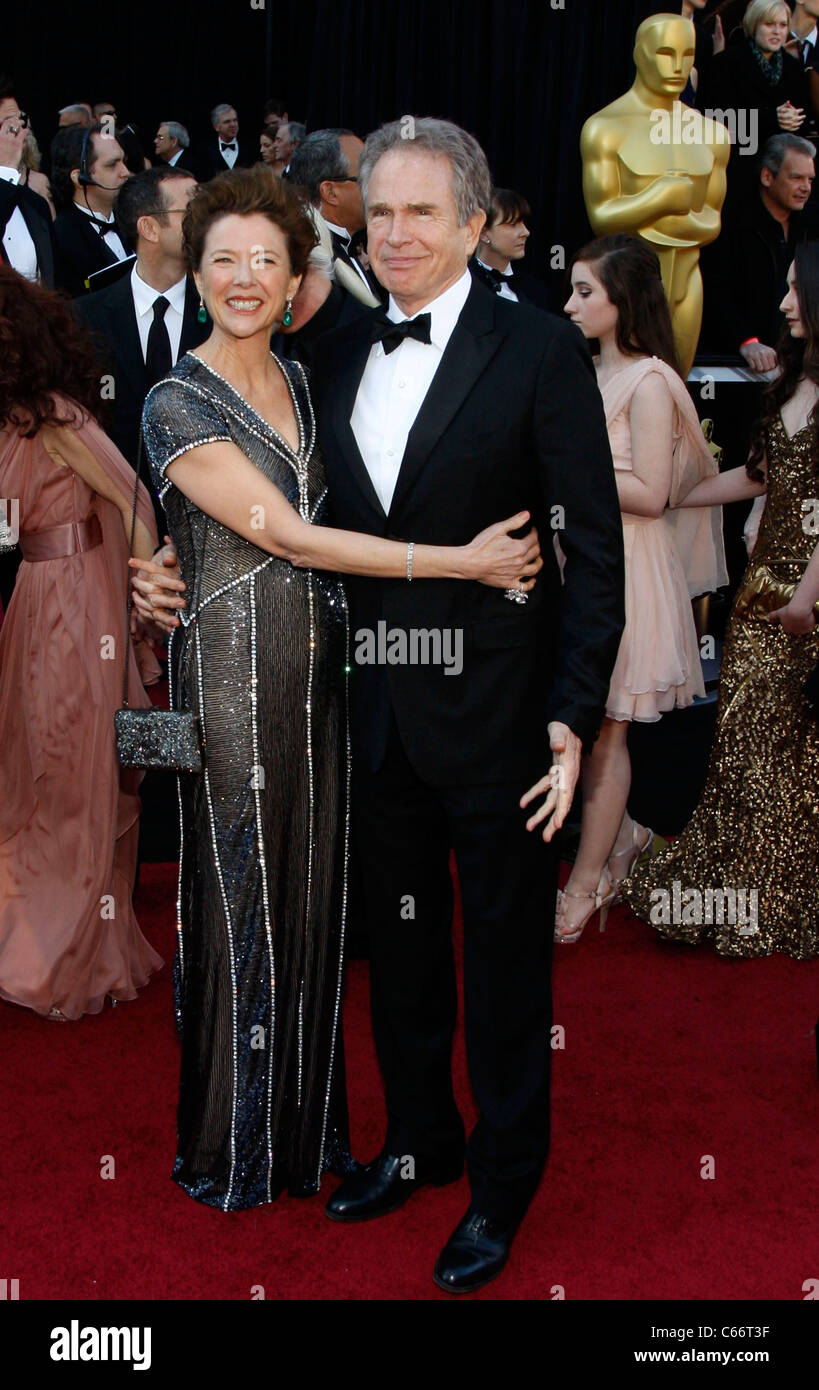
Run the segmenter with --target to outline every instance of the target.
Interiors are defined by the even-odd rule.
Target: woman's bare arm
[[[189,498],[199,509],[260,548],[289,561],[295,566],[370,576],[404,578],[407,572],[407,544],[361,533],[314,525],[303,521],[278,488],[253,465],[236,445],[226,441],[196,445],[171,463],[165,473],[179,491]],[[535,531],[521,541],[511,538],[506,532],[520,528],[529,518],[529,513],[521,513],[487,530],[465,547],[415,545],[412,569],[413,578],[452,578],[477,580],[497,588],[520,587],[519,580],[525,575],[527,589],[542,565]]]

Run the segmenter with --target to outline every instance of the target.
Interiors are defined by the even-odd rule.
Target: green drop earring
[[[204,324],[207,320],[208,315],[201,294],[200,296],[200,301],[197,316],[198,322]]]
[[[291,326],[293,321],[292,306],[292,297],[289,297],[286,305],[282,320],[282,325],[286,328]]]

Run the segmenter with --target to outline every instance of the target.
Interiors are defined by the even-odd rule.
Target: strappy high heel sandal
[[[590,893],[574,893],[569,890],[558,890],[554,940],[562,944],[569,944],[579,940],[587,923],[596,911],[600,913],[600,931],[604,932],[608,912],[616,897],[616,889],[604,867],[597,889]],[[586,901],[587,907],[579,921],[573,923],[569,921],[569,902]],[[573,928],[571,934],[563,934],[559,928],[569,926]]]
[[[655,834],[651,828],[640,826],[632,820],[632,842],[630,846],[609,856],[607,867],[609,878],[614,887],[615,893],[614,902],[621,901],[620,885],[632,872],[638,861],[647,853],[654,856]],[[616,873],[615,866],[625,862],[625,872]]]
[[[69,1021],[68,1017],[61,1010],[53,1005],[46,1017],[52,1021],[65,1022]]]

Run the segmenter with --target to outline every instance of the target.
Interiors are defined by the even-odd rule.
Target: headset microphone
[[[84,132],[80,156],[79,169],[77,180],[78,184],[83,187],[94,186],[104,191],[117,192],[120,186],[119,184],[113,187],[100,184],[88,171],[88,154],[90,137],[92,133],[89,127]]]

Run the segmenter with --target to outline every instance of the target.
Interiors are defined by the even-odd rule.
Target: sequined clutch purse
[[[126,706],[116,711],[114,717],[118,759],[121,765],[148,770],[167,770],[196,773],[201,772],[203,766],[199,720],[193,712],[168,710],[157,708],[134,709]]]
[[[126,659],[123,683],[123,705],[114,715],[115,733],[118,759],[121,765],[140,769],[200,773],[203,767],[202,743],[199,719],[192,711],[163,709],[155,707],[134,709],[127,704],[128,663]],[[135,481],[129,554],[133,555],[133,549],[142,441],[140,434]],[[130,618],[132,606],[131,585],[129,580],[126,609],[125,650],[129,648]]]

